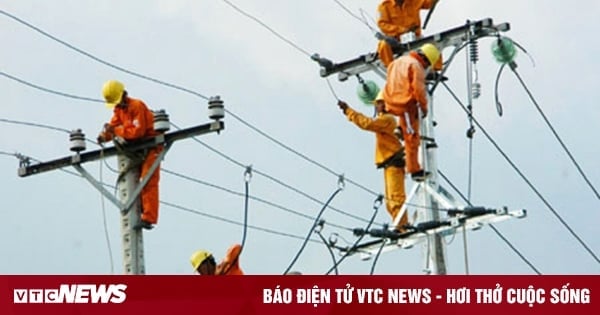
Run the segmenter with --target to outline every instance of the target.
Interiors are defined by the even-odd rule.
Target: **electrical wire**
[[[329,198],[319,212],[314,222],[306,236],[303,243],[293,259],[292,260],[289,265],[285,270],[283,274],[287,274],[296,262],[305,248],[305,247],[313,232],[319,222],[321,216],[327,207],[328,204],[334,199],[337,194],[343,190],[343,188],[339,187]]]
[[[365,16],[360,17],[355,14],[344,5],[344,4],[337,0],[332,0],[346,12],[351,16],[363,24],[368,28],[374,33],[377,33],[377,30],[376,30],[370,25],[368,23],[364,17]],[[362,14],[362,8],[361,10],[361,16]]]
[[[187,88],[160,80],[152,77],[135,72],[102,59],[50,34],[47,32],[1,9],[0,14],[4,15],[59,43],[93,60],[112,68],[139,78],[181,91],[201,98],[205,100],[209,100],[209,98],[202,94]],[[226,113],[247,127],[276,144],[287,150],[308,162],[324,170],[337,177],[339,173],[334,172],[333,170],[284,144],[280,141],[269,135],[229,110],[225,109]],[[280,38],[296,47],[296,45],[287,40],[258,19],[246,13],[228,1],[224,0],[228,4],[243,14],[253,19],[273,32]],[[347,182],[375,196],[379,194],[378,193],[346,177]],[[308,55],[308,53],[297,46],[304,53]],[[78,99],[87,99],[89,98],[78,97]],[[60,94],[53,91],[49,93]]]
[[[197,215],[202,216],[216,220],[235,225],[239,225],[243,226],[243,223],[232,220],[200,211],[186,207],[166,201],[160,201],[160,203],[166,206],[179,210]],[[284,237],[304,240],[304,237],[292,234],[252,225],[248,225],[248,228],[254,229],[260,231],[267,233]],[[16,153],[9,153],[4,151],[0,151],[0,155],[4,155],[13,156],[19,158],[27,157],[36,162],[42,162],[39,160],[31,157]],[[58,169],[61,171],[74,176],[82,178],[82,176],[78,173],[63,169]],[[116,188],[115,186],[104,183],[100,183],[103,185],[112,188]],[[320,243],[319,241],[314,239],[310,239],[309,241],[315,243]]]
[[[344,254],[326,273],[327,276],[333,270],[337,268],[349,255],[356,247],[364,237],[367,233],[364,233],[357,238],[353,244]],[[371,218],[366,226],[364,230],[368,231],[374,220],[378,212],[378,210],[382,203],[383,197],[383,195],[379,195],[374,202],[373,210],[374,210]]]
[[[109,237],[108,232],[108,228],[106,219],[106,215],[104,199],[102,196],[101,201],[104,233],[106,241],[108,254],[109,254],[110,270],[111,274],[114,274],[114,260],[112,252],[112,248]],[[0,150],[0,154],[4,155],[13,156],[19,159],[27,158],[33,160],[37,162],[42,162],[39,160],[31,157],[16,153],[8,153]],[[80,174],[66,170],[59,169],[64,172],[81,178],[82,177]],[[100,174],[100,183],[105,185],[102,181],[102,174]],[[100,166],[100,172],[102,172],[102,168]]]
[[[249,189],[249,185],[252,175],[252,169],[249,165],[244,173],[245,190],[244,205],[244,218],[242,239],[241,243],[240,248],[236,256],[231,262],[227,262],[227,268],[219,273],[221,275],[227,275],[233,266],[237,264],[245,246],[248,224],[248,205]]]
[[[501,234],[499,230],[498,230],[491,224],[488,226],[493,227],[492,229],[513,251],[515,253],[535,272],[539,275],[542,275],[535,266],[522,254],[520,252],[508,239]],[[438,170],[438,174],[450,185],[467,204],[472,205],[469,201],[464,195],[449,179],[442,171]]]
[[[68,133],[70,133],[70,131],[66,129],[47,125],[30,122],[20,121],[2,118],[0,118],[0,122],[8,123],[13,124],[28,126],[41,128],[58,131]]]
[[[564,142],[558,134],[556,130],[543,111],[531,92],[526,84],[516,69],[516,67],[510,67],[513,72],[516,76],[528,95],[530,99],[541,116],[563,149],[567,154],[569,158],[572,162],[582,177],[593,192],[595,194],[596,198],[600,200],[600,195],[597,190],[591,182],[574,157]]]
[[[111,274],[114,274],[114,261],[113,257],[112,248],[108,231],[108,227],[106,213],[106,209],[104,195],[100,192],[101,203],[103,223],[105,240],[106,240],[108,251],[110,263],[110,270]],[[99,168],[99,182],[103,184],[103,169],[102,167],[103,163],[100,163]],[[101,154],[101,160],[104,152],[102,149]]]
[[[47,32],[24,20],[1,9],[0,10],[0,14],[4,15],[14,20],[19,23],[24,25],[48,38],[49,38],[95,61],[117,70],[139,78],[153,82],[195,95],[208,100],[206,96],[192,90],[157,79],[144,75],[106,61],[71,44]]]
[[[273,142],[310,163],[337,177],[339,173],[335,172],[329,168],[292,148],[286,145],[280,141],[272,137],[261,130],[250,124],[236,115],[230,112],[226,109],[225,111],[237,120],[251,129]],[[290,45],[310,58],[311,54],[286,38],[262,21],[254,16],[246,12],[227,0],[222,0],[227,4],[243,15],[253,20],[271,32],[277,37]],[[347,182],[354,185],[359,188],[377,197],[378,193],[346,177]],[[334,97],[339,100],[339,99],[328,81],[327,81]]]
[[[63,132],[70,133],[70,131],[66,129],[43,124],[28,122],[0,118],[0,122],[22,125],[41,128]],[[285,187],[302,195],[307,198],[321,204],[319,200],[309,195],[294,187],[287,184],[265,173],[255,170],[255,172]],[[163,171],[172,175],[216,188],[226,191],[233,194],[241,194],[230,190],[198,180],[192,178],[187,176],[163,169]],[[237,165],[246,168],[243,164],[231,158],[194,137],[193,139],[220,156]],[[256,197],[251,197],[251,198],[264,203],[289,212],[312,219],[312,217],[274,204]],[[329,206],[332,209],[337,212],[353,218],[357,220],[369,222],[362,218],[333,207]],[[347,230],[351,230],[350,228],[331,223],[330,225]],[[171,123],[176,129],[181,130],[181,128],[175,124]],[[86,138],[86,141],[96,144],[94,141]],[[109,167],[113,172],[117,171]]]
[[[216,185],[212,184],[163,168],[162,167],[161,171],[178,177],[224,191],[236,195],[240,196],[244,194]],[[58,131],[67,133],[71,133],[69,130],[44,124],[0,118],[0,122],[22,125]],[[301,213],[263,199],[251,196],[249,198],[282,210],[313,220],[314,217]],[[215,152],[240,166],[244,165],[217,151]],[[332,223],[328,224],[341,229],[350,231],[353,229],[346,227]],[[114,173],[118,173],[118,171],[108,165],[105,159],[103,159],[104,164]],[[96,142],[86,138],[86,141],[96,144]],[[211,149],[213,149],[202,142],[200,143]],[[177,125],[172,123],[175,128],[180,129]],[[347,213],[343,212],[341,213],[345,214]]]
[[[546,206],[569,232],[580,244],[593,258],[596,262],[600,263],[600,259],[598,257],[579,236],[566,222],[558,213],[554,208],[542,195],[537,189],[499,146],[475,118],[472,120],[484,134],[489,141],[504,158],[531,189]],[[445,82],[442,82],[446,89],[466,113],[467,109],[456,95]]]
[[[381,253],[386,244],[387,240],[388,239],[384,238],[377,252],[370,270],[370,275],[373,275],[377,263]]]
[[[273,182],[278,184],[318,204],[323,205],[321,201],[314,197],[301,190],[290,185],[266,173],[254,168],[253,172],[262,176],[268,179]],[[236,160],[214,148],[210,146],[196,137],[192,137],[192,139],[206,148],[225,159],[238,166],[245,168],[246,166],[242,163]],[[329,205],[327,206],[334,211],[360,221],[369,222],[361,217],[352,214]],[[171,122],[171,125],[180,131],[180,128],[175,124]]]
[[[161,168],[161,172],[162,172],[190,181],[206,186],[223,191],[230,194],[238,196],[245,196],[244,193],[239,192],[211,183],[195,178],[184,175],[180,173],[175,172],[165,168]],[[264,204],[281,210],[312,221],[316,218],[306,214],[286,207],[276,203],[254,196],[250,195],[249,198]],[[353,229],[339,225],[333,223],[329,223],[330,226],[349,231]]]
[[[241,14],[249,18],[257,23],[266,29],[280,39],[287,43],[294,48],[305,55],[309,57],[312,55],[306,51],[290,40],[285,37],[279,33],[262,21],[256,17],[248,13],[237,6],[231,2],[227,0],[222,0],[227,4]]]
[[[326,247],[334,264],[335,264],[335,256],[332,250],[330,245],[327,241],[323,236],[320,231],[321,230],[316,229],[315,231],[323,243]],[[339,272],[337,267],[334,269],[335,275],[339,275]]]
[[[59,96],[65,97],[78,100],[94,102],[99,103],[104,103],[104,101],[97,99],[70,94],[57,91],[43,87],[39,85],[35,84],[29,82],[16,77],[2,71],[0,71],[0,75],[28,86],[48,93],[55,94]]]
[[[243,223],[233,220],[200,211],[165,201],[161,201],[160,203],[173,208],[186,212],[201,216],[220,221],[235,225],[241,226],[245,225]],[[292,234],[278,231],[271,229],[261,227],[248,224],[248,228],[256,230],[275,235],[291,238],[297,239],[304,240],[304,237],[297,235]],[[313,239],[308,240],[314,243],[320,243],[320,241]]]
[[[329,78],[326,78],[326,82],[328,86],[331,93],[336,100],[340,101],[340,99],[337,95],[335,91],[332,86],[331,81],[330,83]]]

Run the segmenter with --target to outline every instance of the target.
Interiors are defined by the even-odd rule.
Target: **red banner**
[[[595,295],[600,294],[600,276],[223,276],[216,277],[200,276],[0,276],[0,314],[157,314],[201,314],[208,312],[221,315],[234,314],[253,315],[283,314],[287,315],[302,314],[370,314],[389,311],[412,312],[416,314],[432,314],[438,312],[449,314],[475,314],[507,312],[511,314],[599,314],[600,303]]]

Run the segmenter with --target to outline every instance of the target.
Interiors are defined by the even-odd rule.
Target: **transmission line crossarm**
[[[224,129],[224,123],[214,116],[210,116],[214,122],[165,134],[161,133],[153,137],[127,143],[117,146],[117,141],[113,147],[84,153],[79,152],[85,150],[84,135],[80,130],[73,131],[70,136],[72,146],[71,150],[77,153],[74,155],[47,162],[31,165],[27,162],[21,161],[18,175],[23,177],[69,166],[73,166],[90,182],[114,203],[121,211],[121,231],[123,266],[124,274],[145,274],[143,235],[142,228],[153,228],[141,219],[142,209],[139,195],[158,166],[164,155],[174,142],[182,139],[212,132],[218,132]],[[120,174],[118,183],[119,201],[115,198],[80,165],[83,163],[103,159],[117,154]],[[148,173],[140,182],[140,165],[138,160],[131,157],[125,152],[135,152],[163,145],[164,148],[150,168]],[[155,114],[155,129],[157,119]]]
[[[406,44],[400,44],[392,46],[392,50],[395,56],[399,56],[410,50],[427,43],[435,44],[440,50],[446,47],[462,43],[466,32],[472,30],[472,38],[476,39],[482,37],[488,36],[502,32],[508,31],[511,26],[507,23],[495,25],[490,17],[479,21],[471,22],[461,26],[436,34],[421,38]],[[339,63],[332,63],[318,62],[326,59],[315,60],[321,65],[320,74],[323,78],[338,72],[340,81],[346,80],[350,76],[373,70],[376,63],[380,63],[375,53],[368,53],[360,56],[354,59]]]
[[[113,146],[105,149],[98,150],[82,153],[78,155],[61,158],[52,161],[44,162],[34,165],[24,166],[19,168],[19,176],[24,177],[72,165],[84,163],[116,155],[120,152],[118,148]],[[224,129],[224,122],[220,121],[216,121],[211,123],[185,129],[154,137],[141,140],[124,145],[123,149],[129,151],[136,151],[148,148],[155,147],[157,143],[164,142],[168,144],[185,138],[212,132],[217,132]]]

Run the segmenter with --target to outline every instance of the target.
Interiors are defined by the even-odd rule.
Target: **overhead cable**
[[[142,79],[146,80],[168,87],[197,96],[205,100],[209,100],[209,98],[202,94],[187,88],[151,77],[125,68],[104,60],[69,43],[56,37],[24,20],[1,9],[0,14],[4,15],[24,25],[49,38],[67,47],[100,63],[112,68]],[[323,169],[336,176],[338,174],[322,164],[293,149],[254,126],[236,114],[227,109],[224,109],[226,113],[244,125],[282,147],[314,165]],[[348,178],[347,182],[352,184],[371,194],[377,196],[376,192]],[[247,14],[228,1],[224,0],[228,4],[245,15]],[[286,41],[289,41],[280,35],[278,37]],[[300,48],[304,55],[308,53]],[[272,30],[270,27],[266,26],[268,30]],[[264,25],[263,21],[258,24]],[[292,43],[294,47],[298,46]],[[271,31],[275,34],[279,33]]]
[[[538,275],[543,275],[539,271],[520,251],[505,237],[501,234],[499,230],[495,228],[492,224],[488,224],[492,229],[507,245],[511,250],[515,253]],[[458,194],[468,205],[472,206],[472,205],[465,195],[456,187],[442,171],[438,170],[438,174],[455,190]]]
[[[543,196],[537,189],[514,163],[510,158],[499,146],[475,118],[473,120],[478,127],[484,134],[489,141],[504,158],[531,189],[546,206],[569,232],[584,248],[593,258],[596,262],[600,263],[600,259],[598,257],[567,223],[558,213],[554,208]],[[466,113],[467,110],[460,100],[444,81],[442,83],[445,88],[462,108]]]

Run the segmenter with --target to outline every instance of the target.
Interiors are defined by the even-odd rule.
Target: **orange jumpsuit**
[[[380,166],[390,159],[390,158],[403,149],[401,143],[394,133],[397,124],[394,116],[389,114],[380,114],[374,119],[357,112],[348,107],[345,112],[349,120],[362,129],[375,132],[376,139],[375,150],[375,161],[376,165]],[[387,210],[393,221],[400,210],[405,201],[406,197],[404,181],[405,176],[404,167],[397,165],[390,165],[384,168],[385,193]],[[408,216],[406,211],[397,226],[402,227],[408,223]]]
[[[388,68],[387,73],[387,79],[383,94],[386,106],[386,111],[399,117],[399,125],[403,132],[406,157],[406,167],[408,172],[412,174],[418,171],[422,170],[418,160],[418,150],[420,143],[420,136],[418,110],[419,106],[423,113],[427,113],[428,107],[427,91],[425,84],[425,71],[422,60],[414,51],[408,55],[400,57],[393,61]],[[409,133],[409,126],[407,120],[413,132]]]
[[[378,7],[379,17],[377,23],[380,29],[385,35],[399,39],[401,35],[413,30],[417,38],[421,37],[421,27],[420,10],[427,9],[431,9],[436,0],[405,0],[399,7],[394,0],[383,0]],[[392,50],[388,43],[381,39],[378,45],[378,50],[379,58],[386,67],[392,62],[394,58]]]
[[[242,248],[240,244],[233,244],[228,250],[225,256],[221,262],[217,266],[216,271],[216,275],[244,275],[244,274],[240,267],[239,262],[239,257]]]
[[[113,116],[109,124],[114,127],[114,134],[123,138],[129,141],[136,140],[157,135],[157,132],[153,129],[154,119],[153,112],[140,100],[127,97],[127,107],[116,106],[113,111]],[[156,224],[158,219],[159,197],[159,185],[160,164],[141,192],[142,212],[141,219],[151,224]],[[140,180],[148,174],[149,170],[159,154],[162,150],[162,147],[157,147],[149,150],[141,167],[140,174]]]

